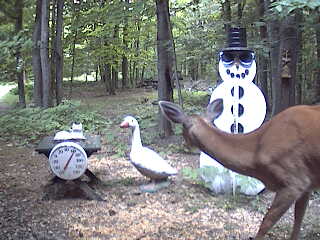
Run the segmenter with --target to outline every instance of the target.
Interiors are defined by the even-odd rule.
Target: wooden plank
[[[86,139],[84,140],[69,140],[78,143],[85,151],[88,157],[93,153],[96,152],[101,149],[101,137],[98,135],[85,135]],[[42,139],[39,143],[35,150],[41,154],[45,154],[48,158],[49,156],[51,151],[55,145],[64,141],[58,141],[54,140],[54,136],[47,136]]]

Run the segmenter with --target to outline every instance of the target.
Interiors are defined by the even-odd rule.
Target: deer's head
[[[207,110],[203,116],[197,115],[193,115],[187,116],[179,106],[173,103],[166,101],[159,101],[159,105],[164,115],[171,121],[175,123],[183,124],[183,136],[186,142],[190,146],[195,146],[199,147],[197,141],[194,137],[193,131],[195,131],[203,126],[203,124],[209,125],[213,125],[213,121],[220,116],[223,110],[223,99],[217,99],[207,105]]]

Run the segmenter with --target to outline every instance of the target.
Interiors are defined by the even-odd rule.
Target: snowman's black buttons
[[[244,93],[244,91],[243,87],[239,86],[239,99],[243,97]],[[232,87],[231,91],[231,95],[234,96],[234,87]]]

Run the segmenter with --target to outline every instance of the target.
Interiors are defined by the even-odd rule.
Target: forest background
[[[0,0],[0,45],[1,49],[0,80],[1,84],[14,83],[18,86],[15,91],[18,96],[18,106],[24,108],[31,105],[45,109],[59,105],[72,94],[72,88],[76,79],[86,82],[93,81],[100,83],[106,95],[115,95],[118,90],[139,87],[145,84],[156,83],[158,91],[158,100],[166,100],[173,101],[173,88],[178,88],[179,104],[183,104],[180,82],[181,78],[193,82],[200,80],[207,81],[209,86],[215,87],[219,79],[217,68],[219,50],[226,46],[226,37],[230,27],[245,27],[247,31],[248,46],[255,51],[258,69],[255,82],[263,92],[267,102],[268,114],[273,115],[292,105],[319,102],[320,90],[320,33],[319,0],[281,0],[277,1],[261,0],[201,0],[188,1],[184,0],[170,1],[166,0],[146,1],[125,0],[121,1],[86,0],[68,1],[58,0],[46,1],[22,0],[8,1]],[[159,114],[159,135],[169,136],[173,134],[171,124]]]

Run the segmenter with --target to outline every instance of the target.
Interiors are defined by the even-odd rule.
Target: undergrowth
[[[47,109],[35,108],[15,109],[0,117],[0,123],[1,127],[0,132],[1,137],[19,144],[33,143],[44,136],[51,135],[58,131],[70,129],[72,122],[81,122],[84,128],[84,132],[89,131],[92,133],[99,133],[109,122],[96,112],[82,107],[79,101],[64,101],[63,103],[55,107],[49,108]]]

